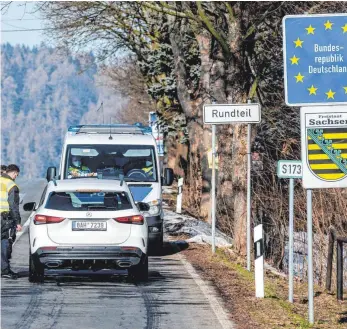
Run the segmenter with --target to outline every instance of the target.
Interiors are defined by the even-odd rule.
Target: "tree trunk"
[[[223,139],[218,139],[219,143],[219,151],[221,155],[219,167],[219,185],[218,202],[221,227],[231,233],[234,239],[234,246],[236,251],[242,254],[246,254],[246,224],[247,204],[246,200],[247,192],[246,186],[247,178],[247,126],[243,124],[235,124],[231,126],[222,126],[219,132],[223,135]],[[228,103],[247,103],[247,98],[248,87],[244,82],[240,85],[240,69],[244,66],[242,60],[242,45],[240,20],[229,20],[228,36],[231,53],[230,58],[225,58],[224,75],[224,83],[225,98]]]
[[[202,105],[205,100],[199,96],[194,96],[190,94],[189,89],[186,83],[186,78],[187,74],[184,63],[183,51],[181,41],[181,31],[184,27],[176,22],[176,28],[171,31],[170,38],[174,57],[178,97],[186,117],[189,137],[189,155],[187,181],[188,188],[186,191],[184,199],[188,202],[188,206],[193,210],[196,215],[203,218],[207,218],[209,212],[210,180],[207,153],[209,137],[210,135],[209,130],[204,128],[202,122]],[[204,76],[205,85],[208,85],[208,73],[207,70]],[[208,64],[208,46],[204,47],[206,56]],[[208,41],[204,40],[206,46]]]

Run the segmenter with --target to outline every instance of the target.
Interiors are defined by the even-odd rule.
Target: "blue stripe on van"
[[[150,186],[132,185],[128,185],[129,188],[132,194],[134,199],[136,202],[144,200],[147,195],[151,192],[153,188]]]

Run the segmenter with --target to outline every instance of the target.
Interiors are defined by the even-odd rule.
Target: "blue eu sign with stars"
[[[283,20],[283,44],[284,62],[285,96],[286,104],[290,106],[299,106],[337,104],[347,104],[347,14],[328,14],[326,15],[309,15],[285,16]]]

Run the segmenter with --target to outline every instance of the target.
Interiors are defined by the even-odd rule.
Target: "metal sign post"
[[[248,124],[247,127],[247,270],[251,272],[251,124]]]
[[[248,155],[247,158],[248,162],[247,171],[247,251],[247,269],[250,270],[251,250],[251,213],[250,209],[251,205],[250,173],[251,159],[251,123],[259,123],[261,119],[260,105],[255,103],[251,104],[212,104],[204,105],[203,116],[204,124],[212,124],[212,186],[211,201],[212,209],[211,213],[212,221],[212,252],[215,253],[215,213],[216,209],[215,194],[215,136],[216,123],[217,124],[248,123],[247,148]]]
[[[307,192],[307,232],[308,254],[308,306],[309,322],[314,324],[314,289],[313,285],[314,281],[313,272],[313,234],[312,225],[313,227],[312,220],[312,190],[308,189]]]
[[[278,162],[277,169],[277,176],[280,178],[289,178],[289,235],[289,241],[288,245],[289,251],[289,264],[288,268],[289,276],[289,287],[288,298],[289,302],[293,303],[293,291],[294,269],[293,258],[294,250],[293,252],[294,238],[294,178],[302,178],[302,162],[295,160],[282,160]]]
[[[293,260],[294,252],[294,179],[290,177],[289,182],[290,180],[289,191],[289,245],[288,243],[289,251],[289,286],[288,299],[290,303],[293,303],[294,285],[294,258]]]
[[[211,197],[212,201],[211,203],[212,209],[211,208],[212,226],[212,253],[215,253],[215,229],[216,215],[215,217],[216,209],[216,202],[215,198],[216,186],[216,172],[215,167],[216,149],[215,145],[216,133],[216,125],[213,124],[212,127],[212,193]]]

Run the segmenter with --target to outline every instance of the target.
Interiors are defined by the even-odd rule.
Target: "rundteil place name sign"
[[[259,104],[208,104],[204,106],[204,110],[203,115],[205,124],[217,124],[240,123],[259,123],[261,119],[261,113]]]

